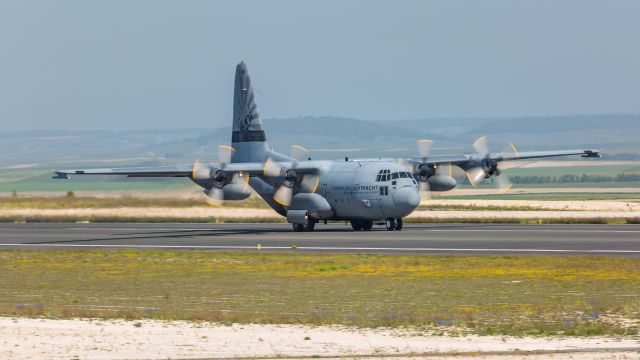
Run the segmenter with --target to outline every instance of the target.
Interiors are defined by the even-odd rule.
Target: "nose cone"
[[[393,197],[395,208],[397,212],[397,217],[401,217],[405,216],[409,214],[419,205],[420,201],[419,195],[417,189],[413,187],[403,187],[395,191]]]

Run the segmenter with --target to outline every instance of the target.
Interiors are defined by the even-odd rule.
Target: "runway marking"
[[[311,250],[334,251],[338,250],[349,251],[387,251],[410,252],[505,252],[513,253],[518,252],[534,253],[536,252],[543,253],[609,253],[632,254],[640,254],[640,250],[626,250],[574,249],[538,249],[484,248],[402,248],[380,247],[333,247],[297,246],[295,250]],[[20,243],[3,243],[0,247],[58,247],[62,248],[66,247],[89,248],[117,248],[184,249],[239,250],[258,250],[257,246],[235,246],[213,245],[157,245],[147,244],[143,245],[93,244],[42,244]],[[292,250],[291,246],[261,246],[261,250]]]

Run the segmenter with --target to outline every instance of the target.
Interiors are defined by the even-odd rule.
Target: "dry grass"
[[[174,197],[158,198],[128,196],[110,197],[68,197],[63,195],[58,197],[24,197],[26,196],[0,198],[0,209],[96,209],[134,207],[140,207],[144,208],[159,207],[184,208],[188,207],[207,206],[204,197],[194,198],[180,198]],[[227,201],[224,207],[233,208],[259,208],[266,209],[270,207],[261,199],[255,196],[242,201]]]
[[[0,302],[0,314],[23,316],[180,319],[248,323],[340,324],[362,326],[399,326],[424,327],[448,333],[471,332],[482,334],[539,335],[565,334],[570,335],[638,334],[640,317],[640,259],[601,257],[437,257],[354,254],[350,255],[309,255],[303,254],[131,251],[0,251],[0,282],[3,296]]]

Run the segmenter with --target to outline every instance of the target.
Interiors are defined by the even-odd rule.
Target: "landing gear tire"
[[[309,220],[309,222],[305,225],[304,226],[304,231],[309,232],[314,231],[315,226],[316,222],[315,220]]]
[[[355,231],[359,231],[363,230],[362,222],[358,220],[352,220],[350,221],[352,229]]]
[[[403,226],[403,222],[401,218],[396,219],[392,218],[387,218],[385,224],[386,228],[388,231],[392,231],[396,230],[400,231],[401,230]]]
[[[395,230],[395,220],[392,218],[387,218],[385,224],[386,228],[388,231],[392,231]]]
[[[292,224],[294,232],[309,232],[314,231],[316,221],[311,219],[305,224]]]
[[[362,230],[366,231],[370,231],[371,230],[373,225],[373,221],[369,220],[364,220],[366,221],[362,221]]]
[[[403,224],[403,220],[401,218],[397,218],[395,222],[395,230],[399,231],[402,230]]]

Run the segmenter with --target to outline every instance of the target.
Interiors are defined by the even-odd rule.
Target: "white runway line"
[[[260,249],[265,250],[309,250],[332,251],[342,250],[353,251],[387,251],[410,252],[507,252],[512,253],[517,252],[536,253],[603,253],[640,254],[640,250],[615,250],[585,249],[517,249],[507,248],[503,249],[499,248],[396,248],[388,247],[332,247],[296,246],[295,249],[290,246],[267,246],[261,245]],[[152,249],[200,249],[223,250],[258,250],[257,246],[192,245],[157,245],[147,244],[143,245],[109,244],[65,244],[11,243],[0,244],[0,247],[56,247],[63,248],[67,247],[78,248],[126,248],[143,249],[147,248]]]

